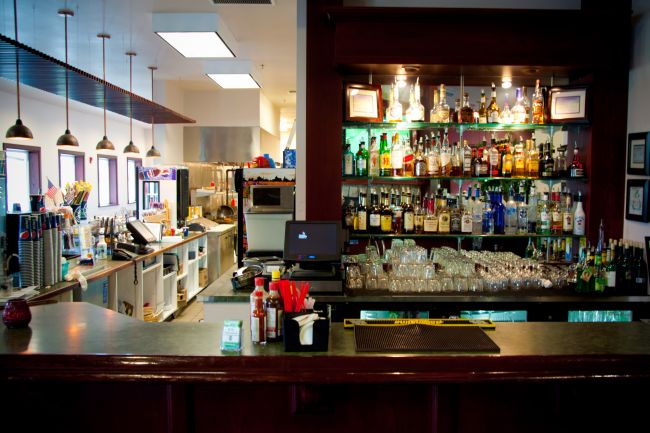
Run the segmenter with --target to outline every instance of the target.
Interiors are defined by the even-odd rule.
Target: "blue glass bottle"
[[[486,199],[483,206],[482,221],[482,234],[494,234],[494,221],[491,202]]]
[[[499,191],[492,193],[492,207],[494,222],[494,234],[505,234],[505,207],[502,201],[502,193]]]

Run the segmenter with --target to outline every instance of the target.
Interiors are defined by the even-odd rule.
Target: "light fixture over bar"
[[[235,58],[236,41],[223,21],[217,13],[153,13],[153,31],[174,48],[182,55],[189,58]]]
[[[254,68],[252,61],[248,60],[230,59],[218,60],[207,61],[203,64],[206,75],[224,89],[259,89],[261,86],[256,78],[253,70]]]

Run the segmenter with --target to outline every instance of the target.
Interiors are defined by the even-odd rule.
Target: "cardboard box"
[[[208,269],[206,268],[199,268],[199,279],[198,277],[199,283],[199,287],[201,288],[205,288],[208,284]]]

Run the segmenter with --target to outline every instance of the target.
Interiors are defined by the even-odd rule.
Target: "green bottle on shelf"
[[[356,176],[368,176],[368,170],[369,154],[365,147],[365,142],[361,142],[359,145],[359,150],[356,156]]]

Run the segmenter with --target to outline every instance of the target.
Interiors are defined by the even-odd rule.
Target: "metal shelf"
[[[375,238],[379,239],[386,238],[403,238],[426,239],[448,238],[452,239],[465,238],[484,238],[507,239],[511,238],[515,239],[542,238],[571,238],[578,239],[585,236],[584,235],[562,234],[540,235],[542,234],[516,234],[512,235],[508,234],[483,234],[479,235],[475,234],[451,233],[447,234],[432,233],[412,234],[395,234],[391,233],[387,234],[381,233],[358,233],[352,232],[349,236],[350,239],[368,239]]]
[[[545,177],[488,177],[461,177],[437,176],[415,177],[393,176],[342,176],[342,181],[347,184],[350,183],[352,184],[360,182],[378,182],[385,181],[389,182],[402,181],[406,181],[410,182],[415,181],[446,180],[453,180],[462,181],[466,180],[477,181],[490,181],[494,180],[499,181],[503,181],[507,180],[514,181],[526,180],[555,182],[562,181],[579,181],[583,182],[587,181],[587,177]]]
[[[474,131],[530,131],[538,129],[546,129],[568,127],[586,127],[590,124],[582,122],[572,122],[553,124],[512,124],[490,123],[483,124],[473,123],[442,123],[420,122],[349,122],[343,122],[343,129],[373,129],[396,130],[433,129],[441,129],[445,128],[469,130]]]

